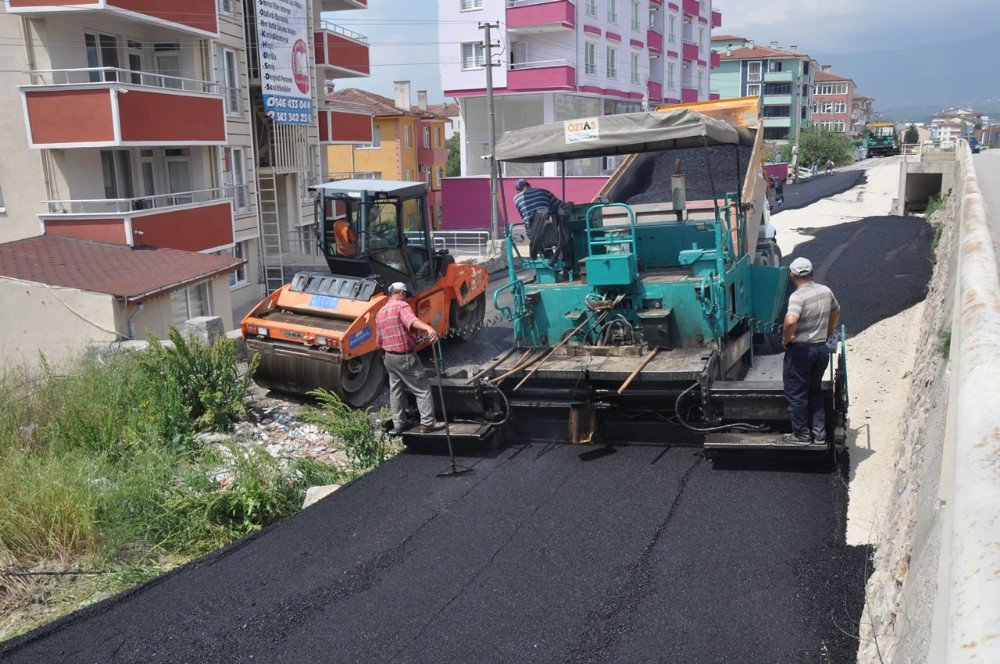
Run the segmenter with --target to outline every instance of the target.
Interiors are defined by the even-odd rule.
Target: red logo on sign
[[[310,88],[310,83],[308,69],[308,51],[305,43],[301,38],[294,43],[292,50],[292,71],[295,82],[299,90],[303,93],[309,92]]]

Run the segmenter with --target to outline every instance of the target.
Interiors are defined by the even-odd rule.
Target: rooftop
[[[0,245],[0,276],[50,285],[108,294],[132,302],[139,302],[195,284],[214,276],[235,270],[243,263],[243,259],[163,248],[141,247],[91,241],[55,235],[41,235]]]
[[[460,113],[459,105],[455,103],[451,103],[449,104],[432,104],[427,107],[429,111],[443,117],[459,117]]]
[[[371,92],[354,88],[346,88],[327,95],[327,99],[334,101],[341,101],[365,106],[372,112],[375,117],[413,117],[424,120],[447,119],[446,116],[414,106],[406,110],[397,107],[393,99]]]
[[[813,59],[808,54],[795,51],[790,51],[767,47],[756,46],[753,48],[743,48],[733,49],[729,52],[722,52],[720,56],[722,60],[737,60],[752,59],[775,58],[801,58],[809,60]]]
[[[729,35],[712,35],[711,41],[715,42],[732,41],[747,41],[747,38],[741,36]]]
[[[814,80],[815,82],[842,81],[849,81],[853,82],[853,79],[846,77],[834,74],[831,72],[823,70],[815,71]]]

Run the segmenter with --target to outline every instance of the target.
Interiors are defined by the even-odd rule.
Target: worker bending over
[[[522,178],[516,182],[515,187],[517,193],[514,198],[514,202],[519,214],[526,225],[527,232],[530,237],[532,218],[535,212],[539,211],[544,213],[555,212],[562,206],[562,201],[549,191],[541,188],[532,187],[528,181]]]
[[[829,362],[828,340],[833,339],[841,317],[839,303],[830,289],[813,281],[813,266],[809,260],[799,256],[790,265],[790,278],[797,288],[790,296],[787,313],[783,325],[782,345],[786,348],[783,370],[784,389],[792,426],[792,433],[785,436],[786,442],[808,445],[813,441],[820,443],[826,440],[824,396],[822,390],[822,379]]]
[[[415,396],[421,423],[418,428],[419,433],[427,433],[444,428],[444,424],[436,421],[430,385],[425,369],[415,352],[414,332],[419,332],[433,343],[438,339],[437,332],[429,325],[418,319],[406,299],[407,287],[403,282],[395,282],[389,288],[389,301],[381,308],[376,317],[376,344],[385,351],[384,362],[389,376],[391,413],[394,426],[390,433],[397,436],[407,430],[405,393],[409,391]]]

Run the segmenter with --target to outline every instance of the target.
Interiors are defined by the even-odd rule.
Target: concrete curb
[[[950,498],[950,519],[945,524],[944,539],[950,546],[946,588],[940,588],[936,602],[948,601],[945,653],[948,662],[1000,662],[1000,511],[1000,333],[1000,281],[987,214],[967,142],[961,141],[957,152],[962,179],[956,309],[952,343],[952,361],[956,371],[954,401],[954,439],[944,441],[954,454],[953,492]]]

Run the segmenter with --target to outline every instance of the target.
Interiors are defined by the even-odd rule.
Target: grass
[[[952,336],[952,332],[949,330],[939,332],[939,343],[938,348],[939,352],[945,360],[948,360],[950,356],[950,351]]]
[[[278,460],[261,447],[231,443],[203,444],[197,434],[204,431],[227,431],[245,414],[243,403],[250,375],[238,373],[234,346],[223,340],[210,348],[176,337],[170,347],[155,344],[146,355],[128,353],[84,358],[58,372],[47,366],[34,373],[9,369],[0,376],[0,604],[6,611],[25,606],[38,599],[37,584],[2,573],[7,569],[112,570],[97,580],[71,577],[60,593],[48,593],[59,608],[38,614],[43,621],[78,607],[82,597],[98,592],[115,592],[144,581],[172,567],[259,530],[299,510],[308,486],[345,482],[380,463],[387,455],[356,455],[351,469],[311,460]],[[326,426],[353,431],[357,441],[378,439],[373,429],[367,434],[354,411],[323,410]],[[6,637],[38,625],[29,621],[0,622],[0,639]]]

